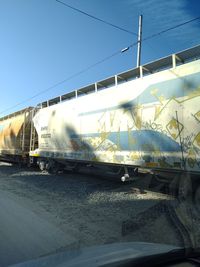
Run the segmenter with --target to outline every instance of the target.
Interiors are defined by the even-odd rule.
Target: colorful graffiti
[[[199,171],[200,161],[200,111],[199,107],[200,99],[200,68],[199,61],[189,63],[185,64],[172,70],[166,70],[135,81],[130,81],[123,84],[110,90],[105,90],[99,93],[84,97],[78,102],[65,103],[56,107],[56,113],[52,119],[51,107],[39,111],[37,115],[37,130],[39,134],[39,141],[41,152],[45,153],[45,149],[65,152],[66,158],[71,156],[73,151],[73,157],[77,159],[77,155],[80,160],[90,160],[121,164],[142,165],[140,166],[167,168],[184,168]],[[48,123],[48,131],[53,133],[52,137],[45,141],[40,134],[40,129],[43,125],[40,116]],[[97,108],[90,109],[90,102],[96,103]],[[139,87],[143,88],[138,96],[137,91]],[[57,129],[66,129],[62,131]],[[45,143],[44,149],[41,149]]]

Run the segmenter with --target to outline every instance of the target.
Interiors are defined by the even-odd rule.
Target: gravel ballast
[[[180,206],[176,197],[167,194],[157,186],[155,190],[147,187],[149,176],[144,175],[135,182],[123,184],[114,179],[110,180],[106,179],[106,175],[98,176],[91,174],[66,173],[57,175],[51,175],[46,173],[42,173],[38,170],[24,168],[20,168],[15,165],[4,163],[0,163],[0,194],[9,197],[44,220],[53,225],[67,236],[69,234],[71,242],[62,243],[58,250],[68,249],[113,243],[132,241],[140,241],[170,244],[179,246],[186,242],[196,242],[189,236],[189,241],[185,238],[183,226],[181,231],[181,224],[183,224],[183,220],[176,221],[175,216],[171,211],[174,206],[176,211],[180,211]],[[199,226],[199,219],[195,217],[197,225]]]

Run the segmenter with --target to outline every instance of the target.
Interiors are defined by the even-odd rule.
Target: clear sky
[[[13,106],[65,79],[112,54],[137,41],[137,36],[124,32],[72,10],[54,0],[0,0],[0,90],[1,94],[0,101],[0,117],[28,106],[36,105],[36,104],[88,84],[127,70],[136,66],[136,46],[125,53],[120,54],[80,75],[61,84],[41,95],[16,107]],[[94,0],[61,0],[65,3],[75,7],[116,25],[137,33],[138,29],[138,16],[143,13],[143,38],[196,17],[200,16],[200,0]],[[142,64],[153,60],[193,46],[200,43],[200,20],[194,22],[168,32],[143,43],[142,50]]]

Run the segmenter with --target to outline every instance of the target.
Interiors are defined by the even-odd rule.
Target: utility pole
[[[137,57],[137,66],[138,68],[141,64],[141,53],[142,37],[142,20],[143,16],[141,14],[139,17],[139,23],[138,38],[138,42]]]

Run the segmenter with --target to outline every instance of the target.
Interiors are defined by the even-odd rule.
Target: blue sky
[[[0,117],[21,109],[27,106],[31,106],[80,87],[134,67],[136,63],[136,47],[107,61],[35,98],[15,107],[15,105],[80,71],[136,41],[137,37],[104,24],[72,10],[54,0],[0,0],[0,34],[1,38],[0,47]],[[200,16],[200,0],[148,0],[144,1],[138,0],[61,0],[66,3],[107,21],[137,33],[138,29],[138,16],[143,13],[143,38],[147,36],[196,17]],[[142,50],[142,64],[150,61],[190,47],[200,43],[200,20],[166,33],[143,43]]]

